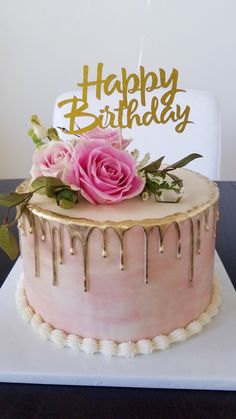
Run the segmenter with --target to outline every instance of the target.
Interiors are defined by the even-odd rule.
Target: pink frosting
[[[215,241],[213,237],[213,210],[211,210],[209,220],[209,231],[205,230],[204,223],[201,228],[201,254],[197,253],[195,248],[193,286],[189,287],[190,260],[191,256],[190,225],[189,219],[181,223],[182,259],[176,259],[176,231],[173,224],[169,227],[164,240],[164,254],[158,251],[159,245],[158,232],[154,229],[150,235],[149,248],[149,284],[144,283],[145,260],[144,255],[144,235],[141,227],[134,227],[125,233],[124,246],[124,270],[120,271],[120,243],[118,237],[112,229],[107,230],[107,257],[103,259],[101,246],[102,242],[101,233],[96,229],[91,233],[88,244],[88,292],[84,292],[81,246],[77,240],[74,255],[69,254],[71,243],[65,230],[63,230],[64,257],[63,264],[59,264],[59,244],[56,239],[57,271],[57,284],[52,286],[52,272],[51,243],[49,229],[46,224],[46,242],[41,242],[40,237],[40,231],[37,226],[39,239],[38,243],[40,259],[40,278],[34,278],[34,239],[32,234],[21,235],[22,251],[24,267],[27,297],[34,310],[55,327],[70,333],[77,334],[83,337],[92,337],[100,339],[110,339],[120,342],[130,340],[134,341],[145,338],[152,338],[160,334],[168,334],[174,329],[184,327],[201,313],[210,302],[212,291],[214,252]],[[26,223],[27,231],[30,226]]]
[[[141,193],[144,187],[144,180],[137,176],[136,171],[136,163],[133,157],[127,152],[116,148],[111,145],[105,140],[93,140],[93,141],[75,145],[72,162],[67,169],[64,178],[64,182],[76,190],[80,189],[83,196],[89,201],[94,204],[105,204],[118,203],[124,200],[136,196]]]

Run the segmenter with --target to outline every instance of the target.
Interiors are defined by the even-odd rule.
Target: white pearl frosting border
[[[41,316],[35,312],[29,304],[25,291],[23,273],[20,280],[17,284],[16,297],[17,304],[22,316],[26,322],[30,323],[34,331],[38,333],[45,340],[50,340],[60,347],[69,347],[76,351],[82,351],[88,354],[92,354],[99,352],[107,356],[115,356],[132,357],[139,354],[149,354],[154,351],[167,349],[172,343],[181,342],[194,335],[200,332],[204,326],[210,323],[213,317],[217,314],[219,306],[221,302],[219,284],[216,278],[213,282],[213,292],[211,301],[205,310],[196,319],[192,321],[184,328],[177,328],[167,335],[159,335],[151,339],[142,339],[136,342],[129,341],[120,343],[110,340],[99,340],[92,338],[83,338],[77,335],[72,334],[68,334],[61,330],[53,328],[53,326],[43,320]]]

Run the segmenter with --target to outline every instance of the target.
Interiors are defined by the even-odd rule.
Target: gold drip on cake
[[[127,225],[114,227],[105,224],[102,226],[89,226],[74,224],[62,224],[58,226],[57,220],[46,219],[33,213],[28,209],[22,216],[21,224],[27,218],[29,226],[29,231],[34,237],[34,253],[35,277],[39,276],[39,254],[40,246],[44,246],[44,241],[47,241],[47,229],[50,233],[51,245],[52,269],[52,282],[54,286],[57,282],[57,263],[63,263],[64,253],[65,251],[63,237],[63,229],[65,228],[69,237],[70,249],[69,251],[71,255],[75,255],[75,241],[79,238],[82,256],[83,274],[83,281],[84,291],[88,291],[88,263],[89,241],[90,233],[95,229],[101,233],[102,245],[102,256],[107,258],[108,244],[107,229],[110,228],[116,233],[120,246],[120,270],[125,270],[125,258],[124,237],[126,232],[134,227],[138,227],[142,229],[144,233],[144,281],[147,285],[149,281],[149,248],[150,234],[154,229],[158,229],[158,249],[159,253],[164,253],[164,241],[167,231],[172,224],[176,231],[176,255],[177,259],[181,259],[182,246],[181,231],[182,222],[178,221],[174,221],[167,223],[162,223],[148,226],[137,224],[131,227]],[[195,254],[201,254],[201,244],[203,231],[202,226],[203,216],[205,221],[205,231],[209,231],[210,208],[201,211],[203,213],[188,218],[190,226],[190,240],[189,271],[189,286],[193,286],[194,278],[194,262]],[[218,215],[218,207],[217,203],[212,206],[212,216],[213,220],[210,224],[214,237]],[[42,236],[39,244],[38,237]],[[48,229],[46,227],[47,223]]]
[[[62,264],[63,264],[64,259],[63,256],[63,252],[64,248],[63,243],[63,232],[61,224],[59,227],[59,233],[58,231],[59,237],[59,263]]]
[[[38,241],[38,237],[36,221],[36,217],[34,216],[32,216],[31,221],[31,234],[33,234],[34,242],[34,257],[35,273],[35,277],[39,277],[40,276],[39,267],[39,254]]]
[[[213,206],[213,237],[216,238],[216,232],[217,222],[219,218],[219,205],[217,201]]]
[[[102,255],[105,259],[107,256],[107,232],[106,228],[102,230],[101,229],[102,237]]]
[[[208,231],[209,231],[209,220],[210,208],[208,208],[204,210],[205,224],[205,230]]]
[[[164,253],[164,237],[167,230],[170,224],[166,224],[162,225],[158,225],[156,226],[158,230],[159,236],[159,253]]]
[[[124,263],[124,233],[128,230],[121,229],[123,228],[119,228],[117,229],[113,228],[113,231],[115,231],[119,239],[120,245],[120,269],[122,272],[125,268]]]
[[[197,254],[201,254],[201,219],[199,218],[197,218],[196,223],[197,233],[196,244]]]
[[[54,221],[60,222],[64,224],[71,225],[97,227],[103,229],[108,227],[121,228],[130,228],[139,225],[145,227],[152,227],[158,225],[169,224],[176,221],[178,222],[185,221],[191,217],[195,217],[203,211],[207,210],[219,200],[219,194],[217,185],[212,182],[203,176],[198,174],[198,177],[203,179],[209,186],[210,194],[208,201],[195,206],[188,210],[181,212],[177,212],[166,216],[162,218],[155,218],[136,220],[127,219],[122,221],[117,221],[117,222],[108,220],[104,221],[101,221],[84,218],[76,218],[65,214],[57,213],[47,209],[40,207],[40,204],[30,204],[30,210],[35,214],[49,220]],[[25,185],[24,191],[28,190],[27,189],[27,185]]]
[[[59,246],[59,263],[62,264],[63,262],[63,242],[62,229],[60,225],[59,228],[55,226],[53,226],[50,230],[51,239],[52,245],[52,269],[53,275],[52,284],[55,285],[56,285],[57,279],[57,261],[56,242],[56,235],[58,236]]]
[[[25,226],[25,227],[23,235],[27,235],[26,230],[26,224],[25,222],[27,218],[27,220],[29,228],[28,227],[29,234],[32,234],[34,243],[33,247],[34,253],[34,265],[35,277],[39,277],[39,257],[38,240],[37,229],[36,220],[38,217],[33,214],[27,207],[21,217],[20,222],[22,219],[22,221]]]
[[[52,275],[53,273],[52,280],[52,285],[56,285],[57,279],[57,267],[56,254],[55,241],[55,237],[56,229],[54,226],[51,231],[51,245],[52,263]]]
[[[189,286],[191,287],[193,286],[194,272],[194,259],[195,245],[194,222],[192,218],[190,218],[190,255],[189,278]]]
[[[32,233],[34,237],[34,248],[35,270],[35,276],[39,277],[39,264],[40,259],[39,252],[38,229],[41,236],[41,241],[45,242],[47,238],[46,229],[46,224],[48,225],[48,229],[50,234],[51,242],[52,267],[52,284],[55,285],[57,280],[57,261],[56,244],[56,240],[55,236],[58,235],[59,249],[59,263],[62,264],[63,262],[63,243],[62,230],[62,226],[57,227],[55,226],[51,226],[49,221],[40,217],[36,217],[33,213],[25,213],[31,226]]]
[[[83,274],[83,281],[84,291],[87,292],[88,290],[88,240],[90,235],[94,228],[95,227],[87,227],[83,226],[79,227],[77,226],[73,226],[74,228],[73,229],[70,225],[67,229],[67,231],[69,235],[71,245],[70,250],[70,255],[74,255],[75,252],[74,247],[75,240],[78,239],[80,243],[82,252]]]
[[[45,225],[47,222],[47,224],[50,230],[50,225],[48,220],[44,219],[41,217],[39,217],[39,223],[40,229],[41,241],[43,241],[43,243],[46,239],[46,230]]]
[[[144,237],[144,280],[145,284],[148,284],[149,280],[149,237],[151,230],[152,229],[144,228],[143,227]]]
[[[24,212],[28,220],[29,228],[29,233],[32,234],[33,232],[33,214],[28,207]]]
[[[23,237],[24,236],[26,236],[26,232],[25,219],[24,212],[21,216],[21,217],[18,221],[18,228],[22,230]]]
[[[182,256],[181,253],[182,242],[181,237],[181,227],[179,223],[177,222],[175,222],[174,225],[176,230],[177,236],[177,259],[181,259]]]

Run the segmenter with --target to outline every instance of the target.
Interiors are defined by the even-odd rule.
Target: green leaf
[[[9,258],[13,260],[18,256],[19,252],[18,242],[13,234],[10,230],[8,226],[9,225],[0,225],[0,246],[5,252],[9,257]]]
[[[203,157],[203,156],[197,153],[193,153],[185,157],[173,164],[164,168],[163,171],[175,170],[175,169],[183,167],[192,161],[198,158]]]
[[[72,205],[78,202],[78,192],[71,189],[67,187],[66,187],[56,193],[57,201],[60,206],[60,201],[63,200],[69,201],[73,204]]]
[[[20,204],[17,206],[16,217],[15,215],[15,220],[18,220],[21,216],[28,204],[32,196],[33,195],[31,194],[30,194],[31,196],[24,201]]]
[[[28,134],[32,139],[32,140],[34,143],[36,147],[37,148],[38,148],[43,145],[43,143],[40,138],[39,139],[35,133],[33,128],[31,128],[28,130]]]
[[[28,198],[30,199],[32,196],[32,194],[30,193],[18,193],[14,192],[16,193],[2,194],[0,194],[0,206],[13,207],[18,205],[24,201]]]
[[[142,169],[143,170],[146,172],[152,173],[158,171],[165,156],[160,157],[158,160],[157,160],[149,164]]]
[[[46,177],[46,195],[49,197],[54,197],[56,196],[56,192],[62,188],[63,187],[65,187],[65,184],[59,179],[52,177]]]
[[[180,187],[184,186],[183,185],[183,180],[178,177],[177,176],[172,174],[173,173],[168,173],[168,176]]]
[[[32,192],[37,189],[42,188],[41,190],[40,190],[36,192],[41,193],[45,194],[45,190],[43,188],[46,188],[46,181],[47,177],[41,176],[36,178],[31,182],[30,187],[30,189]]]
[[[65,199],[60,199],[59,204],[60,207],[64,209],[70,209],[74,205],[72,201]]]
[[[59,138],[57,130],[54,128],[49,128],[47,132],[47,136],[50,140],[55,141],[57,141],[61,139]]]
[[[30,186],[30,190],[33,192],[37,192],[42,194],[46,194],[49,197],[56,197],[56,193],[67,186],[61,181],[62,180],[52,177],[41,176],[33,180]]]
[[[30,184],[30,189],[32,192],[37,191],[38,193],[45,194],[49,197],[55,197],[57,191],[65,187],[65,184],[59,179],[52,177],[40,176],[32,181],[31,186]]]
[[[32,124],[36,124],[40,126],[41,124],[39,119],[37,115],[35,114],[31,116],[30,120]]]

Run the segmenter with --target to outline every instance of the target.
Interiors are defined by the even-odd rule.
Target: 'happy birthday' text
[[[178,72],[174,67],[168,77],[164,69],[160,68],[158,74],[152,71],[146,73],[144,67],[140,65],[139,74],[132,73],[128,74],[125,68],[121,68],[121,75],[120,79],[116,74],[110,74],[105,78],[103,74],[103,64],[99,63],[97,67],[97,74],[95,80],[90,80],[89,75],[89,65],[83,66],[83,81],[77,85],[82,89],[82,97],[79,98],[75,96],[61,101],[57,104],[60,108],[69,104],[71,105],[70,112],[65,114],[64,117],[69,119],[69,133],[78,135],[90,130],[98,126],[102,128],[112,127],[113,128],[132,128],[133,124],[139,126],[143,125],[148,126],[153,122],[157,124],[165,124],[171,121],[176,124],[175,127],[176,132],[182,133],[188,124],[193,122],[189,120],[190,110],[189,104],[183,107],[174,103],[175,94],[186,91],[178,88]],[[96,99],[103,102],[104,95],[108,96],[115,94],[120,98],[117,102],[117,106],[113,108],[107,105],[100,109],[98,115],[92,114],[88,100],[89,88],[94,88]],[[150,95],[150,91],[154,93],[149,102],[149,108],[147,111],[147,94]],[[87,124],[81,127],[80,122],[80,117],[86,118]],[[156,97],[156,91],[161,88],[161,93],[160,97]]]

